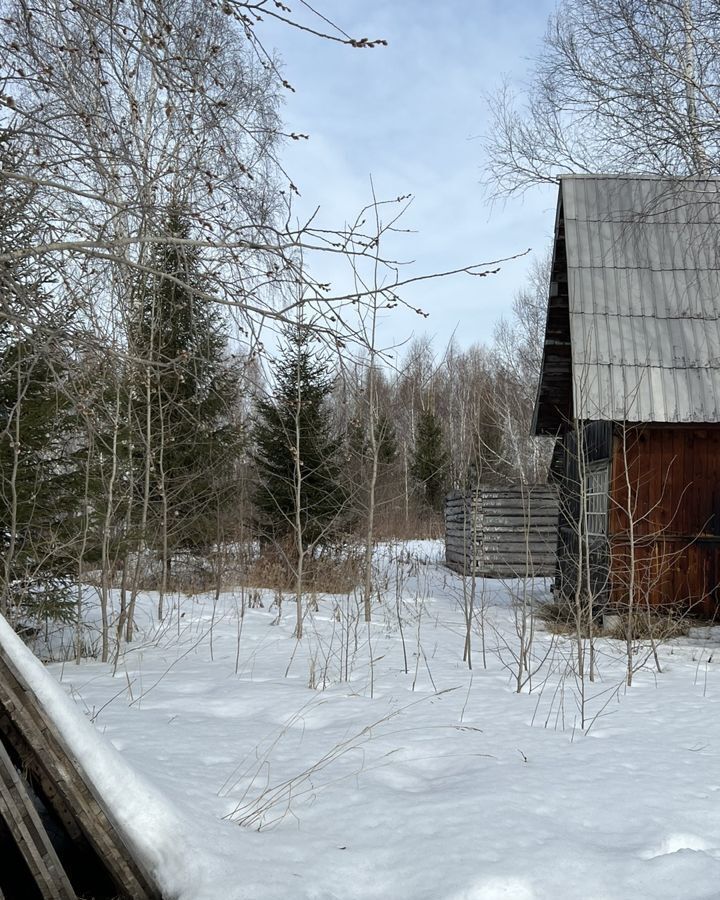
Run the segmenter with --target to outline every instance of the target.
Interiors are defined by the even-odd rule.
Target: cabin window
[[[587,468],[584,481],[586,504],[586,513],[587,533],[591,536],[605,536],[607,532],[607,519],[609,484],[609,465],[605,461],[601,463],[590,464]]]

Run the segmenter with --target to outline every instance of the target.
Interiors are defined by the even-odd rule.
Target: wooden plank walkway
[[[0,747],[4,742],[17,759],[44,803],[54,811],[70,839],[87,843],[116,886],[118,894],[124,900],[162,900],[161,893],[149,874],[133,855],[102,798],[88,779],[79,760],[75,759],[51,718],[0,645]],[[34,821],[27,808],[33,804],[6,750],[4,746],[0,755],[0,811],[24,856],[43,896],[52,900],[74,900],[75,895],[51,846],[46,832],[36,813]],[[46,884],[50,872],[58,873],[58,883],[51,894]]]

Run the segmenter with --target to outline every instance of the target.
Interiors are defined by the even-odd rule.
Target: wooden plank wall
[[[635,562],[633,579],[634,601],[655,606],[681,605],[707,616],[717,616],[720,597],[720,425],[694,426],[646,426],[617,426],[614,443],[609,519],[611,553],[612,600],[617,606],[626,603],[631,582],[631,548]]]
[[[562,425],[570,420],[572,413],[572,355],[570,334],[569,297],[563,203],[560,197],[557,215],[544,343],[541,375],[536,406],[535,433],[553,436]]]
[[[445,511],[446,541],[446,564],[455,571],[487,577],[551,577],[555,575],[558,514],[558,495],[555,485],[540,485],[509,487],[487,485],[469,493],[453,492],[447,497]]]

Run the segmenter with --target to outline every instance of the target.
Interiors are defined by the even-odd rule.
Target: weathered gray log
[[[473,546],[473,542],[464,540],[460,537],[451,536],[446,539],[446,547],[459,549],[465,552],[471,553]],[[476,549],[479,544],[475,544]],[[482,546],[481,542],[479,546]]]
[[[460,574],[502,580],[530,577],[544,577],[542,572],[532,570],[528,572],[524,566],[494,566],[490,567],[486,566],[473,568],[469,563],[465,564],[448,560],[446,563],[447,568]]]
[[[490,529],[513,531],[521,533],[525,531],[534,532],[538,530],[552,530],[556,525],[556,520],[551,516],[541,518],[522,515],[524,516],[496,518],[485,517],[481,520],[476,520],[467,523],[465,529],[467,533],[475,532],[481,534]],[[462,523],[454,523],[452,521],[448,523],[452,529],[461,531],[464,527]]]
[[[527,542],[510,540],[500,543],[487,541],[483,543],[481,548],[483,553],[496,555],[511,554],[516,556],[523,555],[528,555],[532,556],[539,555],[543,556],[554,553],[554,547],[550,546],[545,542]]]

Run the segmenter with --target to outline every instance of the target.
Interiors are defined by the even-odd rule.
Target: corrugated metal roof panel
[[[569,272],[569,283],[573,294],[582,293],[582,299],[575,297],[576,302],[572,307],[597,314],[630,315],[677,319],[695,317],[704,321],[720,318],[720,272],[713,270],[707,271],[656,271],[625,268],[601,269],[577,267]]]
[[[560,179],[566,244],[575,416],[590,419],[672,422],[720,421],[720,180],[571,176]]]
[[[580,419],[652,422],[700,423],[720,421],[720,409],[718,405],[720,394],[720,371],[700,368],[681,370],[657,366],[599,365],[587,368],[583,373],[583,383],[575,382],[576,398],[575,415]],[[656,414],[662,410],[662,418]]]
[[[568,262],[571,267],[596,268],[620,268],[662,270],[699,271],[717,269],[717,246],[713,226],[698,223],[680,224],[659,222],[654,216],[650,221],[566,220],[566,234],[568,241]]]
[[[574,359],[578,365],[606,364],[611,365],[648,365],[681,370],[697,368],[715,368],[720,366],[720,321],[714,319],[707,322],[692,318],[678,319],[631,316],[594,315],[590,313],[571,313],[570,322]]]

